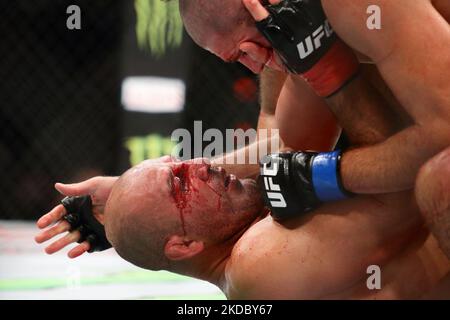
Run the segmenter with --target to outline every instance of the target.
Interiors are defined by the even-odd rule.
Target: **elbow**
[[[450,148],[448,148],[436,156],[423,165],[419,172],[416,180],[415,191],[416,200],[425,221],[431,231],[448,257],[450,257]]]
[[[415,188],[415,193],[418,204],[427,221],[432,222],[434,216],[449,207],[450,203],[450,147],[431,159],[422,166],[419,171],[416,179]]]
[[[422,122],[417,124],[422,135],[427,138],[428,142],[428,146],[424,149],[431,148],[432,155],[434,155],[450,146],[450,114],[448,115],[438,113],[425,120],[424,118]]]

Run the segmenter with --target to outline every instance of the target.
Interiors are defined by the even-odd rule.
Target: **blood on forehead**
[[[193,180],[195,178],[195,169],[202,165],[206,165],[206,161],[202,160],[193,160],[188,162],[178,163],[172,166],[173,179],[179,178],[178,183],[172,182],[171,195],[177,208],[178,209],[184,235],[186,235],[186,215],[191,214],[192,212],[192,205],[191,201],[194,196],[199,193],[199,189],[194,185]],[[223,195],[212,187],[209,183],[212,175],[208,175],[208,180],[199,183],[204,183],[204,187],[207,188],[217,196],[217,205],[216,210],[220,210],[222,206],[221,202],[222,202]]]

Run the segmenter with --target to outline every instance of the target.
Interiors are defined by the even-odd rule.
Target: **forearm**
[[[224,168],[227,172],[235,175],[239,178],[256,178],[259,174],[259,159],[263,156],[269,153],[274,153],[281,152],[286,150],[277,132],[273,132],[268,129],[267,134],[261,134],[257,140],[245,147],[212,159],[210,163],[214,166],[219,166]]]
[[[283,87],[285,83],[287,77],[286,73],[281,72],[267,68],[265,68],[260,76],[260,95],[261,113],[268,115],[274,115],[280,94]]]
[[[416,124],[393,136],[386,141],[375,146],[349,152],[344,155],[341,170],[342,180],[345,188],[356,193],[368,193],[393,192],[412,188],[419,168],[424,162],[450,144],[450,134],[449,94],[448,77],[441,70],[447,70],[450,64],[449,47],[449,28],[430,7],[424,3],[415,2],[411,7],[411,12],[415,12],[416,21],[413,21],[406,16],[395,15],[395,19],[386,18],[386,23],[390,23],[390,28],[385,28],[390,40],[377,38],[375,48],[382,48],[383,43],[391,49],[388,54],[379,53],[379,60],[373,56],[384,79],[402,105]],[[399,4],[389,2],[391,12],[410,15],[410,10],[403,10]],[[423,28],[412,34],[408,31],[421,19],[428,22],[427,28]],[[423,47],[423,39],[427,39],[427,47],[440,54],[430,55]],[[406,37],[398,37],[401,33]]]
[[[344,189],[359,194],[384,193],[396,192],[413,188],[417,173],[422,164],[441,150],[450,144],[449,138],[450,134],[443,134],[449,130],[442,130],[442,134],[439,134],[434,130],[430,130],[430,126],[426,127],[414,125],[394,135],[385,141],[376,145],[350,150],[343,153],[341,164],[341,177]]]
[[[361,71],[359,76],[337,93],[326,100],[330,109],[338,120],[339,125],[342,127],[353,147],[371,145],[382,142],[402,128],[401,122],[386,100],[372,84],[368,80],[375,71],[371,67],[361,66]]]
[[[260,76],[260,102],[261,108],[258,120],[257,128],[260,129],[277,128],[277,122],[275,118],[275,114],[277,105],[281,91],[285,83],[287,76],[287,74],[277,71],[265,68]]]
[[[211,160],[211,165],[223,167],[227,172],[235,175],[239,178],[256,178],[259,173],[259,159],[263,156],[269,153],[275,153],[282,149],[282,144],[277,130],[272,130],[277,129],[277,122],[275,118],[275,113],[280,93],[285,83],[287,75],[281,72],[265,68],[260,77],[260,102],[261,108],[257,127],[258,135],[256,140],[245,147],[233,151],[215,158]]]
[[[342,157],[340,174],[344,189],[356,193],[378,193],[393,192],[411,188],[414,182],[415,176],[419,168],[430,156],[439,151],[443,143],[437,139],[429,141],[435,134],[421,126],[411,126],[404,129],[405,124],[387,102],[371,84],[367,79],[374,76],[371,69],[363,68],[360,76],[338,93],[327,100],[328,105],[335,114],[347,134],[353,148],[344,152]],[[424,150],[418,152],[418,146],[423,146]]]

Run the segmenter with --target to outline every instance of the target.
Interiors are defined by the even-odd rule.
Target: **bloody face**
[[[214,242],[229,238],[243,230],[261,214],[263,206],[259,190],[255,181],[251,179],[238,180],[234,175],[227,174],[224,169],[211,167],[204,159],[181,162],[172,162],[164,163],[144,162],[132,169],[123,177],[131,180],[129,193],[141,194],[132,201],[145,198],[148,208],[149,219],[157,219],[174,218],[179,219],[183,234],[194,238],[198,237],[202,240]],[[134,202],[129,205],[136,205]]]
[[[239,62],[255,73],[260,73],[265,65],[273,58],[273,51],[268,42],[257,30],[256,28],[248,27],[242,27],[235,30],[226,35],[222,35],[211,33],[200,45],[226,62]],[[246,51],[252,52],[250,54],[246,52]]]
[[[262,205],[259,190],[254,180],[248,179],[240,180],[231,174],[227,174],[223,168],[213,168],[204,161],[196,160],[169,164],[171,171],[168,176],[173,203],[178,210],[185,234],[189,234],[189,227],[195,233],[202,235],[215,235],[219,238],[228,237],[242,228],[255,218],[261,211]]]

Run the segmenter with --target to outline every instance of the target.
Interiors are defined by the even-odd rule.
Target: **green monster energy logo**
[[[162,156],[172,154],[175,143],[171,141],[170,137],[164,137],[157,134],[153,134],[146,136],[132,137],[128,138],[125,142],[125,147],[129,150],[130,154],[130,162],[132,166],[134,166],[145,160],[150,159],[158,158]]]
[[[179,4],[177,0],[135,0],[135,9],[137,17],[136,30],[137,41],[141,49],[150,49],[150,51],[155,57],[159,57],[163,56],[168,48],[175,48],[179,47],[182,41],[183,31],[183,26],[179,11]]]

